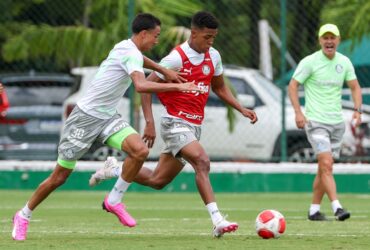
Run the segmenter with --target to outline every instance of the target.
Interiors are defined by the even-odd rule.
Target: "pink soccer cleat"
[[[238,228],[238,224],[234,222],[229,222],[224,218],[218,222],[214,227],[213,232],[213,236],[216,237],[221,237],[225,233],[235,232]]]
[[[12,236],[13,240],[21,241],[26,240],[27,233],[29,222],[30,221],[24,218],[23,218],[19,215],[20,211],[17,211],[13,218],[13,225]]]
[[[119,203],[115,205],[110,205],[108,202],[108,196],[106,196],[106,197],[104,200],[102,205],[103,209],[107,211],[116,215],[121,223],[122,224],[129,227],[132,227],[136,226],[136,222],[134,218],[125,210],[125,206],[123,203]]]

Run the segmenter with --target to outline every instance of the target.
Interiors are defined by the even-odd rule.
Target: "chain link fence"
[[[302,161],[311,161],[314,156],[303,131],[296,129],[293,111],[288,101],[283,101],[286,86],[298,62],[304,57],[319,49],[317,32],[321,24],[328,22],[336,23],[340,27],[342,41],[338,50],[351,58],[363,90],[365,104],[370,104],[368,88],[370,84],[370,58],[367,54],[370,44],[367,10],[370,6],[367,1],[321,0],[221,0],[217,1],[205,0],[157,0],[151,1],[135,0],[1,0],[0,8],[7,11],[0,16],[0,44],[2,52],[0,56],[0,73],[16,75],[32,71],[53,74],[70,74],[72,68],[98,65],[106,56],[114,44],[128,37],[130,18],[140,12],[151,12],[162,20],[162,29],[160,45],[146,55],[158,61],[175,46],[188,38],[191,17],[197,10],[208,10],[218,18],[220,23],[219,32],[214,44],[222,56],[227,82],[231,84],[241,102],[255,110],[259,117],[259,122],[253,126],[245,119],[235,112],[227,112],[227,108],[218,100],[212,96],[207,107],[206,117],[201,141],[213,160]],[[370,111],[364,104],[364,122],[358,129],[350,126],[350,113],[345,113],[347,130],[343,142],[342,161],[368,161],[370,154],[369,131]],[[344,88],[344,106],[349,108],[351,98],[349,89]],[[282,106],[286,106],[284,126],[282,120]]]

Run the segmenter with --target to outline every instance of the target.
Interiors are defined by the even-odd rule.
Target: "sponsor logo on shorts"
[[[117,126],[113,128],[113,131],[116,132],[120,130],[129,126],[130,126],[129,123],[125,122],[123,122]]]

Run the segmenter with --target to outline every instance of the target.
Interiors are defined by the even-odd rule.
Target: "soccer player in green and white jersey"
[[[290,99],[295,111],[295,118],[297,127],[305,130],[309,141],[316,155],[318,162],[318,171],[313,183],[313,192],[312,203],[309,210],[308,219],[314,221],[319,221],[326,220],[325,215],[320,212],[320,204],[325,193],[328,196],[336,219],[342,221],[350,218],[350,213],[343,208],[337,197],[336,184],[333,175],[333,167],[334,159],[339,157],[340,148],[345,128],[344,120],[342,116],[342,106],[341,104],[343,83],[346,82],[351,91],[354,103],[352,119],[357,127],[361,122],[361,110],[362,100],[361,89],[355,74],[354,68],[348,57],[336,51],[337,47],[340,42],[340,32],[336,25],[332,24],[325,24],[320,28],[318,36],[321,49],[301,60],[290,81],[288,90]],[[304,86],[305,98],[305,113],[302,112],[298,96],[299,83]]]
[[[28,227],[33,210],[57,188],[63,184],[72,172],[77,162],[88,150],[95,141],[99,141],[109,146],[126,152],[125,167],[112,190],[105,198],[103,202],[103,208],[117,217],[123,226],[133,227],[137,223],[126,210],[124,205],[121,201],[125,192],[139,171],[148,154],[148,148],[139,135],[118,113],[116,109],[119,101],[127,90],[132,82],[139,93],[173,91],[188,91],[203,92],[192,82],[181,83],[184,79],[175,72],[162,67],[143,55],[142,52],[150,50],[158,41],[161,23],[159,19],[150,14],[142,13],[135,18],[132,25],[133,36],[129,39],[122,41],[114,46],[106,59],[100,66],[98,72],[89,86],[87,92],[77,104],[65,123],[58,149],[58,159],[55,169],[47,179],[40,184],[23,208],[16,212],[13,218],[13,227],[12,236],[14,240],[22,241],[26,239]],[[164,73],[166,79],[179,83],[157,83],[145,79],[143,67]]]

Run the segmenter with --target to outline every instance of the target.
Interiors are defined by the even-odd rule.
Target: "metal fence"
[[[266,161],[275,160],[301,161],[312,159],[313,155],[303,132],[295,128],[293,115],[288,102],[283,101],[284,92],[272,91],[276,86],[284,90],[299,60],[319,49],[317,32],[321,24],[328,22],[336,23],[340,27],[342,42],[338,50],[351,58],[364,91],[364,102],[370,104],[366,87],[370,86],[370,58],[367,54],[370,46],[368,18],[365,10],[370,8],[369,1],[319,0],[218,0],[154,0],[150,1],[138,0],[34,0],[28,1],[14,0],[1,0],[0,8],[8,10],[0,16],[0,44],[2,52],[0,56],[0,73],[23,73],[32,70],[38,72],[69,73],[72,68],[98,65],[105,57],[114,44],[128,37],[130,19],[139,12],[151,12],[162,20],[161,43],[148,56],[158,61],[170,51],[173,46],[185,40],[188,35],[191,17],[197,10],[207,10],[213,13],[220,21],[219,33],[213,46],[221,53],[224,65],[234,65],[230,70],[230,80],[242,100],[243,94],[253,97],[255,110],[259,116],[259,122],[252,127],[245,119],[237,116],[233,132],[221,133],[220,131],[229,130],[230,113],[224,112],[217,122],[212,125],[212,133],[205,132],[210,126],[204,125],[203,140],[213,159],[236,159]],[[347,130],[344,141],[342,161],[367,161],[370,155],[368,117],[364,113],[364,124],[356,129],[350,126],[350,118],[346,118]],[[275,86],[262,90],[252,84],[253,80],[262,81],[258,72],[245,70],[244,68],[258,69]],[[245,74],[241,84],[235,75],[238,71]],[[218,110],[212,106],[207,116],[211,117]],[[267,104],[266,98],[276,98],[277,102]],[[347,88],[343,99],[351,100],[350,95]],[[229,149],[239,153],[232,155],[224,154]],[[283,121],[282,106],[287,106]],[[281,97],[268,97],[275,94]]]

